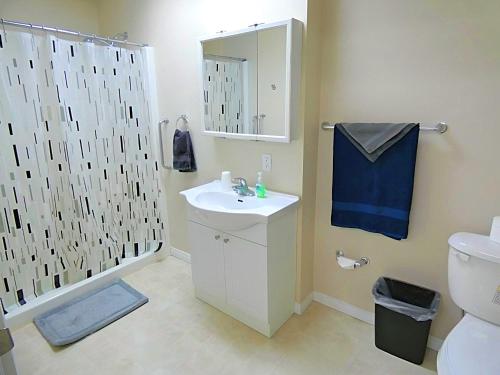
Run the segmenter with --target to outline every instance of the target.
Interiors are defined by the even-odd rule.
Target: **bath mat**
[[[121,280],[117,280],[105,286],[92,291],[76,298],[34,318],[34,323],[45,339],[53,346],[60,346],[69,344],[77,341],[97,331],[148,302],[148,298],[143,295]]]

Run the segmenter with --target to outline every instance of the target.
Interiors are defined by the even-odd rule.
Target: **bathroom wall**
[[[2,18],[41,24],[63,28],[68,28],[83,32],[98,33],[98,28],[97,1],[91,0],[0,0],[0,17]]]
[[[244,176],[251,184],[255,183],[257,171],[261,170],[261,154],[267,153],[272,155],[273,168],[271,173],[264,173],[264,178],[270,189],[302,195],[304,185],[309,185],[309,192],[314,191],[315,180],[303,181],[304,115],[304,104],[301,100],[299,129],[295,129],[296,138],[289,144],[218,139],[202,135],[200,102],[202,89],[199,47],[199,38],[223,30],[235,30],[243,28],[250,24],[296,18],[306,23],[307,13],[307,0],[271,0],[245,1],[223,0],[211,1],[193,0],[189,1],[173,0],[166,1],[148,0],[139,2],[130,0],[104,0],[99,2],[100,33],[110,35],[127,29],[130,40],[146,42],[155,47],[157,68],[160,115],[169,118],[174,124],[176,118],[185,112],[191,120],[189,125],[193,139],[198,165],[198,173],[181,173],[174,171],[167,172],[164,179],[167,195],[172,246],[185,251],[189,250],[186,220],[186,203],[178,193],[183,190],[219,178],[221,170],[231,170],[234,176]],[[312,262],[313,248],[310,242],[307,247],[302,247],[302,228],[303,214],[302,209],[299,214],[298,239],[299,285],[297,299],[300,300],[312,290]],[[304,223],[308,238],[312,237],[314,222],[311,218],[314,206],[308,196],[308,219]],[[303,76],[307,70],[305,58],[303,64]],[[308,266],[303,269],[300,263],[304,260]],[[304,98],[305,84],[301,90]]]
[[[433,325],[432,334],[443,339],[462,314],[450,299],[447,282],[447,240],[451,233],[462,231],[488,233],[492,216],[500,214],[500,169],[498,165],[498,141],[500,137],[500,62],[500,50],[498,46],[500,3],[492,1],[423,0],[419,1],[384,0],[333,0],[324,2],[322,25],[321,92],[321,120],[353,122],[420,121],[430,125],[444,120],[449,123],[449,131],[444,135],[422,132],[420,136],[409,238],[400,242],[358,230],[330,227],[332,151],[332,133],[321,131],[318,146],[316,217],[316,246],[314,258],[314,289],[367,310],[373,310],[371,287],[378,276],[386,275],[422,285],[440,291],[443,297],[438,317]],[[339,248],[352,257],[369,256],[371,265],[355,272],[340,270],[336,264],[335,252]]]

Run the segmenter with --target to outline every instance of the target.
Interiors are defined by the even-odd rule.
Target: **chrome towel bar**
[[[448,125],[444,122],[440,122],[436,125],[431,127],[426,127],[422,126],[421,125],[420,130],[425,131],[432,131],[441,134],[445,133],[448,129]],[[324,130],[331,130],[335,128],[335,123],[325,122],[321,123],[321,128]]]

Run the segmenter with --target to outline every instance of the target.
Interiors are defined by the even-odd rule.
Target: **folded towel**
[[[336,125],[334,133],[334,146],[331,224],[335,226],[361,229],[371,232],[380,233],[391,238],[400,240],[407,238],[409,218],[412,198],[415,166],[419,131],[419,126],[415,126],[396,143],[389,148],[374,162],[369,161]]]
[[[378,157],[407,134],[412,129],[419,124],[413,123],[340,123],[335,125],[353,144],[362,154],[372,162],[376,161]]]
[[[197,170],[194,152],[189,131],[183,131],[176,129],[173,139],[173,168],[182,172],[193,172]]]

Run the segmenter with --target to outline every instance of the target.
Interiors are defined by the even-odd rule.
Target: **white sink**
[[[248,228],[258,223],[266,223],[298,204],[299,198],[296,196],[268,191],[266,198],[259,198],[255,196],[247,197],[238,196],[234,191],[223,191],[219,179],[210,183],[180,192],[186,199],[190,206],[190,215],[195,216],[196,221],[200,221],[223,230],[240,230]]]

